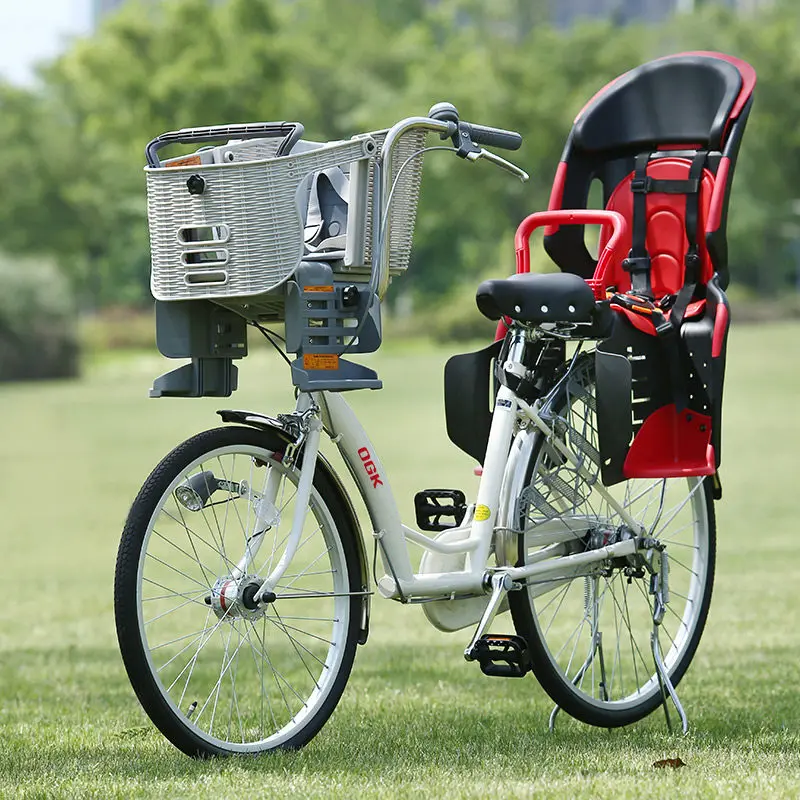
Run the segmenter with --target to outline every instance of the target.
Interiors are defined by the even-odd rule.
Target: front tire
[[[278,562],[291,527],[299,468],[288,468],[281,462],[286,445],[276,433],[241,427],[223,427],[196,435],[168,454],[147,479],[129,511],[118,553],[114,599],[117,633],[123,660],[134,691],[151,720],[174,745],[194,758],[302,747],[318,732],[337,705],[350,674],[359,635],[361,602],[360,565],[356,535],[337,489],[321,470],[317,470],[298,551],[275,589],[277,599],[267,605],[252,603],[254,589]],[[200,509],[192,510],[177,497],[189,486],[208,486],[211,482],[223,481]],[[263,529],[261,548],[243,577],[235,570],[254,534]],[[270,481],[276,494],[273,506],[258,502]]]

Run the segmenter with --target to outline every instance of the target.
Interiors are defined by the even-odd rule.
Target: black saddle
[[[477,305],[482,314],[494,321],[504,316],[518,321],[535,324],[547,322],[592,322],[595,309],[595,298],[592,290],[582,277],[568,273],[538,274],[520,273],[505,279],[492,279],[484,281],[478,288],[476,298]]]

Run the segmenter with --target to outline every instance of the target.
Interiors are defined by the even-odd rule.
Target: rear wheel
[[[528,641],[534,674],[556,704],[581,721],[605,728],[633,723],[653,711],[662,701],[651,649],[655,597],[650,592],[651,575],[642,558],[609,559],[530,583],[524,590],[508,594],[516,631]],[[539,436],[534,440],[518,505],[517,529],[526,532],[518,536],[518,564],[527,564],[547,557],[545,548],[558,549],[561,555],[589,551],[629,535],[620,516],[593,487],[600,479],[593,357],[581,357],[555,406],[557,417],[553,433],[579,456],[586,471],[583,475],[558,452],[550,439]],[[611,495],[647,534],[663,544],[668,561],[669,602],[658,632],[664,663],[674,685],[681,680],[695,653],[706,621],[713,584],[715,553],[715,519],[709,481],[696,478],[629,480],[609,488]]]
[[[301,747],[316,734],[333,711],[343,691],[353,663],[359,633],[361,604],[360,563],[354,531],[337,490],[318,469],[298,551],[274,591],[275,599],[266,605],[253,600],[257,588],[279,561],[291,529],[299,470],[281,463],[286,444],[275,434],[242,427],[225,427],[201,433],[176,448],[155,468],[132,505],[119,547],[115,584],[115,615],[120,648],[131,683],[147,715],[171,742],[189,755],[200,757]],[[242,570],[242,557],[258,536],[262,541],[256,557]]]

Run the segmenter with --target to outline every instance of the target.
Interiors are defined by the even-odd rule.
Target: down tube
[[[350,470],[364,500],[375,532],[381,533],[382,554],[386,572],[390,573],[389,565],[385,563],[387,555],[398,580],[411,581],[413,572],[396,502],[388,482],[385,469],[366,433],[351,408],[338,392],[319,392],[313,396],[327,418],[326,423],[333,434],[338,447]]]

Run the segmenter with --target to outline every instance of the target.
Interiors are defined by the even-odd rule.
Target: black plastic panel
[[[482,464],[485,456],[492,419],[490,403],[493,377],[492,363],[498,356],[503,342],[499,341],[480,351],[451,357],[446,364],[444,374],[445,408],[448,436],[455,445]]]
[[[247,322],[236,313],[206,300],[189,300],[166,302],[156,301],[156,342],[161,353],[168,358],[240,358],[247,355]]]
[[[673,395],[669,377],[669,371],[662,344],[656,336],[649,335],[633,327],[623,315],[616,314],[612,335],[597,347],[596,362],[598,435],[600,448],[603,483],[609,486],[624,480],[623,465],[630,443],[646,418],[657,409],[672,402]],[[624,359],[628,364],[627,370],[621,363]]]
[[[622,468],[628,451],[632,433],[631,418],[631,369],[629,360],[622,354],[605,350],[602,344],[597,347],[595,354],[596,390],[598,437],[600,447],[603,484],[609,487],[624,480]]]

